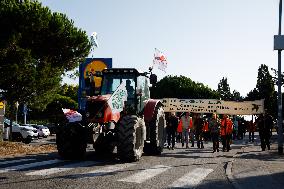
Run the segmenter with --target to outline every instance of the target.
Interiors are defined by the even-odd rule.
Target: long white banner
[[[185,99],[169,98],[168,98],[161,99],[162,103],[163,103],[165,112],[182,112],[205,113],[215,113],[219,114],[242,115],[251,115],[260,114],[264,113],[264,100],[248,101],[239,102],[231,101],[227,101],[212,99]]]

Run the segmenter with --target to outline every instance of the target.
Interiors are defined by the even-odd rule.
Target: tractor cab
[[[144,101],[150,98],[150,93],[149,89],[148,80],[149,80],[145,73],[139,73],[136,69],[126,68],[122,69],[115,68],[111,69],[107,69],[103,70],[102,75],[102,82],[100,94],[103,95],[112,95],[119,86],[123,83],[125,84],[125,87],[127,91],[127,100],[125,104],[125,110],[129,113],[133,114],[137,114],[141,113],[144,107]]]

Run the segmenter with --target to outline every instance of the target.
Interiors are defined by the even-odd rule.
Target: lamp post
[[[281,53],[282,49],[278,49],[278,124],[278,152],[279,154],[283,154],[283,136],[282,129],[283,131],[282,124],[283,120],[282,115],[282,98],[281,87],[282,83],[281,70]],[[279,5],[279,28],[278,35],[280,38],[281,34],[281,30],[282,14],[282,0],[280,0]]]

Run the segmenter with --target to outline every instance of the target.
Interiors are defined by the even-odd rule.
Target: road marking
[[[174,188],[195,188],[207,175],[213,171],[213,169],[197,168],[195,169],[177,180],[178,181],[173,182],[169,187]]]
[[[108,166],[104,168],[99,169],[87,172],[78,174],[76,175],[71,175],[71,177],[80,178],[89,177],[104,176],[110,174],[112,174],[121,170],[124,169],[131,167],[138,164],[132,163],[126,163],[124,164],[117,164],[109,166]]]
[[[45,176],[61,172],[67,171],[80,167],[84,167],[97,164],[101,162],[90,161],[86,161],[84,162],[74,163],[65,165],[63,166],[52,168],[44,169],[31,172],[25,174],[30,176],[33,175],[38,175]]]
[[[6,161],[2,161],[1,160],[0,165],[10,164],[14,163],[18,163],[27,161],[36,160],[34,159],[19,159],[15,160],[11,160],[9,161],[10,160]]]
[[[53,164],[63,162],[65,161],[61,160],[55,159],[56,160],[51,160],[39,162],[32,163],[19,165],[18,166],[14,166],[8,167],[4,169],[0,169],[0,173],[3,173],[11,171],[16,171],[25,169],[30,168],[37,167],[45,165]]]
[[[158,165],[155,166],[151,168],[140,171],[140,172],[130,176],[123,179],[118,180],[118,181],[129,182],[137,183],[141,183],[157,175],[162,173],[171,168],[170,166]]]

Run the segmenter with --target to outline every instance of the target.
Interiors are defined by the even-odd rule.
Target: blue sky
[[[141,1],[133,0],[40,0],[44,5],[49,7],[52,11],[65,13],[74,23],[78,27],[86,31],[90,36],[93,31],[98,33],[99,48],[95,52],[93,56],[103,58],[108,57],[113,58],[113,67],[134,67],[144,71],[152,64],[154,48],[161,50],[166,56],[168,60],[168,67],[166,73],[156,69],[154,71],[160,79],[167,75],[183,75],[189,77],[194,81],[201,82],[213,89],[217,89],[218,84],[222,77],[227,77],[232,91],[237,90],[244,96],[255,87],[258,68],[262,63],[277,69],[277,52],[273,50],[273,37],[278,31],[278,8],[279,0],[145,0]]]

